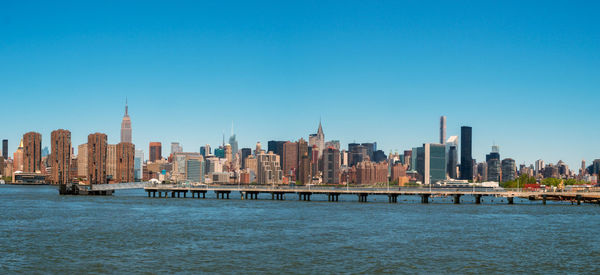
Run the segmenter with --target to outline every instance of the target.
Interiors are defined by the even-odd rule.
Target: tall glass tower
[[[461,146],[460,150],[461,152],[460,175],[460,179],[465,180],[473,180],[473,169],[472,146],[472,128],[468,126],[461,126]]]

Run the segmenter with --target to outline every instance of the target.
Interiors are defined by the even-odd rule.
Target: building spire
[[[127,95],[126,97],[126,101],[125,112],[125,116],[128,116],[128,104]]]
[[[317,130],[317,135],[324,135],[323,132],[321,121],[321,119],[320,117],[318,131]]]

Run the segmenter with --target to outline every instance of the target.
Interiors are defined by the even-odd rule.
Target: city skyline
[[[48,146],[51,131],[62,128],[71,131],[73,146],[84,143],[88,134],[96,132],[107,133],[110,144],[118,144],[124,97],[128,97],[133,131],[133,143],[146,152],[149,141],[161,141],[165,147],[172,142],[180,142],[186,151],[196,151],[205,144],[218,145],[234,120],[239,148],[252,147],[258,141],[307,139],[321,116],[328,139],[336,139],[343,143],[376,141],[385,152],[407,149],[439,140],[439,116],[447,116],[447,136],[460,136],[460,126],[473,126],[473,158],[481,162],[494,144],[499,145],[502,155],[530,165],[539,159],[554,163],[563,160],[574,169],[584,159],[589,162],[597,158],[595,139],[600,130],[589,123],[598,100],[599,44],[595,4],[548,2],[543,5],[508,1],[501,3],[474,3],[466,10],[450,3],[438,2],[427,9],[403,2],[339,4],[334,3],[306,4],[301,9],[289,3],[260,4],[260,18],[246,11],[258,8],[242,1],[233,10],[228,6],[187,3],[165,7],[150,3],[142,6],[122,2],[117,13],[110,5],[96,5],[93,13],[86,13],[88,3],[7,4],[1,16],[5,26],[0,51],[0,85],[8,119],[4,124],[1,138],[9,140],[9,152],[14,152],[23,134],[32,131],[41,132],[43,146]]]
[[[175,143],[180,150],[184,147],[184,143],[180,141],[166,141],[158,139],[147,139],[150,140],[146,145],[133,142],[134,145],[137,144],[136,150],[142,150],[148,157],[144,160],[151,160],[151,155],[148,147],[155,143],[161,143],[163,148],[161,157],[166,159],[171,153],[172,147]],[[572,170],[576,172],[582,160],[580,160],[573,165],[563,159],[558,160],[555,162],[547,160],[543,158],[539,158],[531,162],[520,162],[517,158],[504,154],[508,158],[515,159],[517,165],[521,164],[534,165],[538,160],[542,160],[547,163],[557,163],[561,161],[565,162]],[[450,137],[457,136],[460,143],[462,134],[460,130],[457,134],[452,133],[446,135],[446,116],[438,117],[438,137],[441,141],[442,133],[441,129],[444,128],[443,137]],[[347,150],[349,144],[353,143],[376,142],[378,146],[378,149],[382,149],[387,155],[391,150],[385,150],[377,140],[353,140],[346,143],[340,142],[340,150]],[[439,144],[439,141],[424,141],[420,144],[415,144],[411,146],[402,147],[402,149],[395,149],[391,152],[401,154],[405,150],[409,150],[416,146],[421,146],[425,144]],[[478,162],[484,161],[487,153],[501,151],[502,146],[495,144],[489,146],[489,150],[485,152],[482,158],[473,157],[472,159]],[[121,134],[119,137],[112,137],[106,132],[98,131],[107,135],[108,144],[116,145],[121,142],[123,129],[122,130],[122,122],[119,131]],[[128,135],[132,136],[131,132],[135,132],[135,127],[131,125],[130,117],[128,111],[128,106],[126,102],[125,109],[125,116],[121,116],[123,120],[127,119],[128,127]],[[183,152],[200,152],[200,148],[210,144],[215,149],[220,147],[222,142],[214,144],[203,143],[195,149],[191,146],[186,148],[193,148],[191,149],[183,149]],[[252,144],[247,145],[243,144],[238,149],[247,148],[253,149],[256,143],[261,141],[265,146],[265,150],[268,141],[278,140],[271,138],[266,138],[262,140],[258,140]],[[309,129],[305,135],[297,138],[279,139],[283,141],[293,141],[300,138],[308,140],[313,134]],[[95,132],[85,135],[85,142],[77,143],[71,143],[76,156],[78,153],[78,146],[86,144],[89,135]],[[50,134],[48,134],[48,140],[44,139],[45,133],[40,133],[42,137],[41,140],[41,148],[50,147],[49,140]],[[339,140],[337,137],[331,137],[326,135],[324,141]],[[319,121],[316,133],[321,131],[325,132],[322,128],[322,122]],[[472,140],[469,142],[471,145],[470,151],[477,151]],[[469,133],[472,137],[471,126],[460,126],[460,128],[469,128]],[[590,163],[597,158],[582,159]],[[12,155],[16,149],[11,152],[9,144],[9,155],[12,159]],[[231,132],[237,139],[237,133]],[[35,129],[28,132],[38,132]],[[458,150],[463,147],[458,145]],[[61,128],[55,128],[52,132]],[[171,144],[171,150],[167,147]],[[21,142],[23,135],[18,141]],[[458,154],[459,158],[463,154]],[[459,160],[458,164],[462,164]],[[225,144],[229,144],[227,141]]]

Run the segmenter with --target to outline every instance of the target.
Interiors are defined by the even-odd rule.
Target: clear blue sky
[[[600,158],[598,143],[600,128],[597,117],[600,100],[600,5],[595,1],[241,1],[182,2],[124,1],[3,1],[0,8],[0,89],[2,108],[0,138],[8,138],[12,153],[23,133],[33,130],[43,133],[43,143],[48,146],[51,130],[61,128],[71,129],[74,145],[85,143],[90,132],[106,132],[111,143],[118,142],[125,97],[129,98],[134,143],[147,154],[149,141],[163,141],[163,153],[169,153],[171,141],[180,141],[186,151],[197,151],[201,144],[219,145],[223,131],[228,135],[233,120],[241,148],[274,139],[298,139],[316,131],[318,120],[322,117],[326,139],[339,139],[342,143],[376,141],[384,151],[401,150],[438,140],[439,115],[448,116],[448,135],[459,135],[461,125],[473,126],[473,156],[481,161],[494,142],[501,147],[501,157],[513,157],[519,163],[530,163],[539,158],[553,162],[563,159],[575,170],[583,159]]]

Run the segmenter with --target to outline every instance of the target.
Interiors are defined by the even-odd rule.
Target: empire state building
[[[121,127],[121,142],[133,143],[132,142],[132,133],[131,122],[130,118],[128,114],[128,110],[127,101],[126,103],[125,110],[125,114],[122,120]]]

